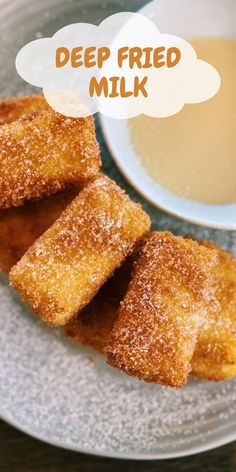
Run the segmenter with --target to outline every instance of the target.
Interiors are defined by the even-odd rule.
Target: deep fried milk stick
[[[196,242],[184,240],[169,233],[161,233],[156,232],[148,234],[145,239],[139,256],[135,264],[129,288],[120,310],[118,318],[114,325],[107,350],[109,364],[129,374],[149,382],[178,387],[186,383],[191,366],[191,361],[197,340],[197,336],[201,320],[206,313],[206,309],[212,289],[212,269],[218,260],[215,252],[199,246]]]
[[[39,201],[27,202],[23,206],[8,209],[0,210],[0,271],[9,272],[13,265],[15,265],[18,261],[35,241],[42,234],[52,225],[66,207],[79,192],[79,189],[71,189],[45,198]]]
[[[22,296],[29,304],[49,325],[64,325],[89,303],[99,289],[132,251],[135,244],[150,227],[150,222],[149,218],[139,205],[131,201],[127,195],[112,181],[107,177],[102,175],[87,185],[66,209],[52,227],[43,234],[10,272],[11,285],[19,291]]]
[[[217,381],[226,380],[236,375],[236,337],[235,333],[236,319],[236,261],[233,256],[214,244],[207,241],[198,242],[219,253],[219,263],[214,270],[214,292],[207,305],[206,314],[203,318],[198,334],[197,342],[191,363],[192,367],[192,375],[200,378]],[[118,270],[111,280],[102,288],[94,299],[77,318],[65,326],[65,333],[73,341],[93,348],[100,353],[104,353],[104,349],[108,343],[111,330],[118,316],[119,307],[124,294],[119,292],[120,286],[126,266]],[[126,290],[130,276],[129,272],[126,281]]]
[[[215,294],[208,307],[207,314],[202,323],[192,361],[192,372],[195,376],[206,379],[218,381],[228,379],[236,375],[236,261],[233,256],[214,244],[207,241],[203,241],[199,244],[203,244],[207,247],[215,249],[219,255],[220,262],[216,269],[215,273],[216,277],[214,286],[215,290]]]
[[[36,95],[28,95],[12,97],[7,97],[0,100],[0,125],[8,123],[8,124],[12,122],[17,120],[23,116],[36,111],[42,110],[46,110],[50,108],[42,93]]]
[[[20,119],[0,127],[0,208],[7,208],[20,205],[26,200],[38,198],[55,193],[66,188],[71,185],[82,185],[97,175],[100,165],[99,148],[95,136],[93,117],[77,119],[65,117],[49,109],[26,115]]]
[[[124,297],[127,290],[131,275],[132,262],[133,258],[129,257],[122,266],[122,267],[116,270],[114,274],[99,291],[98,293],[85,309],[73,320],[65,326],[65,332],[66,336],[76,343],[91,347],[101,354],[104,354],[104,349],[107,345],[111,330],[118,315],[120,304]]]

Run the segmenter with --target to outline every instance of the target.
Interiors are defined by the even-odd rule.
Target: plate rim
[[[193,447],[188,450],[184,449],[178,452],[164,453],[140,453],[114,452],[106,450],[103,451],[99,450],[82,447],[78,447],[65,443],[62,441],[48,438],[38,433],[34,432],[29,428],[23,426],[15,420],[0,410],[0,418],[11,426],[24,433],[42,442],[59,448],[90,455],[95,456],[117,459],[131,460],[144,461],[176,459],[195,455],[216,449],[217,448],[222,447],[235,441],[236,439],[236,431],[227,435],[221,441],[220,439],[211,441],[202,445]]]

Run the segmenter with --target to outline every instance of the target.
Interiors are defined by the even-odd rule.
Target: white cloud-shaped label
[[[98,26],[86,23],[71,24],[61,29],[51,38],[44,38],[33,41],[22,48],[16,57],[16,67],[19,74],[23,79],[31,84],[42,88],[47,101],[57,112],[73,117],[82,117],[99,111],[112,118],[129,118],[142,114],[155,117],[167,117],[175,114],[183,108],[184,104],[197,103],[208,100],[216,94],[221,84],[219,73],[213,66],[198,58],[194,49],[188,42],[178,37],[161,33],[153,22],[144,16],[139,14],[122,12],[108,17]]]

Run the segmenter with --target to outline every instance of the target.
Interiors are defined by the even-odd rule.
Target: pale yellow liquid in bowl
[[[198,57],[212,64],[220,74],[222,83],[219,92],[211,99],[200,104],[186,105],[180,113],[168,118],[151,118],[143,115],[129,120],[129,132],[134,148],[147,172],[155,181],[175,195],[204,203],[217,204],[236,203],[236,41],[222,38],[201,38],[190,41],[197,53]]]

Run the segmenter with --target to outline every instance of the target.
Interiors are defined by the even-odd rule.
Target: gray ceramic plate
[[[218,446],[236,438],[236,381],[217,384],[192,380],[184,389],[176,390],[146,384],[119,373],[108,367],[103,359],[89,350],[74,346],[65,339],[62,331],[48,328],[22,305],[15,294],[8,288],[7,279],[1,276],[0,295],[0,416],[25,432],[50,443],[74,450],[116,457],[143,459],[166,458],[188,455]],[[29,91],[29,87],[17,77],[14,67],[14,58],[20,47],[33,38],[50,35],[62,26],[72,22],[81,21],[99,22],[110,13],[125,10],[135,11],[146,2],[134,0],[122,2],[111,0],[103,3],[99,0],[87,1],[42,0],[38,1],[15,0],[10,2],[1,2],[0,14],[1,28],[1,58],[0,79],[2,96]],[[236,233],[197,227],[171,217],[144,202],[145,207],[152,217],[154,228],[171,230],[177,234],[192,234],[199,237],[212,239],[224,247],[235,252]],[[98,138],[101,144],[105,171],[114,178],[136,199],[140,199],[124,181],[109,156],[97,123]]]

